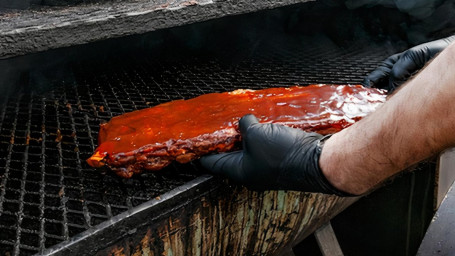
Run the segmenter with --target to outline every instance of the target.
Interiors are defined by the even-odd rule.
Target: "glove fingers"
[[[418,56],[423,55],[409,50],[397,61],[392,70],[390,74],[389,81],[389,92],[394,90],[407,80],[408,80],[413,73],[421,69],[425,64],[428,61]]]
[[[216,154],[202,157],[199,162],[207,169],[213,172],[213,173],[223,175],[233,180],[238,182],[242,182],[243,178],[243,151],[235,151],[237,152],[224,153]]]
[[[366,77],[362,83],[365,87],[387,88],[388,84],[386,78],[389,77],[391,71],[395,63],[400,59],[401,53],[399,53],[389,57],[385,60],[373,71]]]
[[[246,133],[247,129],[253,124],[255,124],[259,123],[259,120],[253,114],[249,114],[244,116],[239,120],[239,129],[242,136]]]
[[[390,89],[394,90],[397,87],[410,78],[412,74],[418,71],[424,67],[434,56],[447,47],[451,39],[447,37],[446,39],[438,40],[414,47],[404,52],[397,62],[395,64],[391,72],[389,82]]]
[[[260,159],[266,157],[263,161],[266,162],[272,161],[270,162],[280,161],[289,149],[289,148],[293,146],[303,132],[299,130],[282,125],[274,124],[265,124],[252,127],[244,137],[245,144],[243,148],[248,151],[250,156],[254,159]]]

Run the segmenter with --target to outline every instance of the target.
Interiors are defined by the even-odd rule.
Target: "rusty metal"
[[[121,232],[115,232],[111,235],[119,237],[114,241],[110,241],[111,237],[100,237],[93,229],[81,234],[80,239],[61,244],[53,250],[45,251],[44,254],[61,255],[68,253],[107,255],[275,255],[288,246],[296,243],[358,199],[356,198],[344,198],[328,195],[288,191],[277,191],[253,192],[241,187],[231,186],[217,182],[209,176],[199,178],[201,182],[195,182],[186,189],[176,189],[158,199],[154,199],[135,211],[118,216],[118,223],[111,223],[112,226],[121,226]],[[171,211],[160,212],[162,202],[168,204],[170,200],[175,201]],[[196,196],[183,204],[175,199],[184,194]],[[204,193],[199,193],[206,186],[211,188]],[[113,246],[103,242],[108,240]]]
[[[202,197],[198,207],[189,213],[189,221],[182,226],[184,219],[176,219],[170,218],[162,222],[160,226],[147,228],[139,243],[129,238],[124,239],[115,245],[99,252],[98,256],[107,253],[117,255],[139,255],[144,252],[150,252],[151,255],[276,255],[292,243],[300,242],[297,238],[300,233],[310,234],[317,228],[356,200],[352,198],[339,198],[331,196],[293,192],[273,191],[257,194],[242,189],[230,197],[220,197],[217,203],[212,200]],[[157,247],[155,236],[162,242]]]

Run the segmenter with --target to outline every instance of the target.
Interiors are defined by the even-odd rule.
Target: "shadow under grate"
[[[205,93],[227,91],[242,88],[257,89],[276,86],[304,85],[314,83],[360,83],[362,78],[390,53],[385,46],[355,45],[344,50],[329,44],[274,43],[280,47],[264,47],[264,51],[259,50],[239,61],[226,62],[216,58],[202,58],[195,56],[183,56],[179,59],[170,60],[133,56],[128,59],[116,60],[109,63],[94,63],[74,65],[75,82],[63,82],[47,93],[32,95],[24,93],[11,97],[0,112],[0,153],[3,157],[0,161],[0,254],[30,254],[44,250],[142,203],[156,197],[200,176],[204,171],[194,163],[184,165],[174,164],[159,172],[148,172],[128,180],[118,178],[108,172],[91,168],[85,161],[92,153],[97,145],[99,124],[119,114],[152,106],[172,100],[194,97]]]

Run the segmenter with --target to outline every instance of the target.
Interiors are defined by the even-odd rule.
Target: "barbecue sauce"
[[[144,153],[155,151],[156,155],[168,156],[174,154],[174,160],[181,158],[183,162],[199,157],[191,155],[186,160],[185,155],[188,150],[184,150],[180,147],[171,149],[169,145],[184,142],[185,148],[194,146],[187,143],[201,143],[201,135],[239,136],[237,129],[239,119],[246,114],[254,114],[263,123],[277,123],[323,134],[333,133],[349,126],[377,108],[386,98],[385,92],[381,90],[365,88],[359,85],[352,86],[344,85],[312,85],[307,87],[273,88],[258,90],[238,90],[231,92],[206,94],[189,100],[178,100],[158,105],[150,108],[132,112],[112,118],[109,122],[101,125],[99,136],[99,146],[92,157],[86,161],[92,166],[98,167],[103,165],[110,160],[112,165],[116,161],[124,158],[133,157],[139,153],[144,158]],[[226,151],[220,145],[215,151]],[[226,149],[231,150],[232,146]]]

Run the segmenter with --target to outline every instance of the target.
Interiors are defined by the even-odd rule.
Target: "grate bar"
[[[79,145],[77,133],[77,130],[75,126],[75,120],[71,111],[69,111],[68,114],[70,118],[71,122],[71,127],[72,131],[75,135],[73,136],[76,147]],[[103,202],[105,205],[106,213],[109,218],[112,217],[111,207],[110,206],[106,199],[104,193],[103,195]],[[85,161],[85,159],[81,158],[79,150],[78,150],[74,153],[76,153],[77,163],[77,169],[81,171],[82,167],[81,163]],[[84,210],[86,210],[86,220],[88,215],[89,218],[90,217],[88,207],[86,203],[84,206]],[[85,124],[88,130],[90,131],[90,127],[88,123],[88,119],[86,117],[85,120]],[[69,93],[74,93],[79,100],[79,94],[78,96],[77,90],[73,90]],[[95,149],[95,145],[93,141],[94,140],[90,140],[93,150]],[[67,99],[65,93],[65,98],[66,104],[71,104]],[[81,187],[81,191],[85,191],[82,185]],[[91,226],[90,225],[90,221],[87,221],[87,225]],[[102,97],[104,102],[105,102],[103,97]],[[80,102],[80,100],[77,101]]]
[[[12,145],[8,145],[8,150],[7,148],[8,155],[6,158],[5,168],[1,176],[2,179],[0,187],[0,199],[4,199],[6,191],[6,182],[8,178],[8,173],[9,168],[7,168],[9,165],[9,161],[11,157],[10,155],[12,151],[11,150]],[[1,118],[2,122],[0,124],[0,129],[2,132],[3,128],[3,124],[5,119],[5,114],[7,110],[6,106],[3,106],[1,113]],[[0,213],[4,212],[3,211],[3,204],[4,200],[0,200]],[[18,110],[16,105],[16,115]],[[10,136],[14,136],[13,132]],[[14,128],[13,131],[14,133]]]
[[[2,189],[1,194],[0,210],[2,214],[1,216],[3,219],[6,218],[5,214],[7,211],[4,206],[7,201],[6,196],[7,198],[6,190],[7,186],[7,182],[11,179],[9,178],[11,162],[13,151],[13,143],[11,143],[14,139],[16,131],[17,119],[21,97],[18,97],[18,101],[16,103],[14,107],[14,117],[11,124],[12,129],[9,137],[8,154],[6,157],[5,170],[3,177],[1,188]],[[11,219],[15,219],[15,223],[11,223],[10,227],[7,229],[2,227],[2,233],[6,233],[14,236],[13,241],[4,240],[5,238],[10,239],[13,237],[5,237],[0,240],[2,246],[9,245],[11,249],[13,255],[19,255],[19,248],[15,246],[19,239],[20,233],[16,230],[10,228],[14,225],[17,225],[18,222],[17,217],[13,217],[16,215],[9,215]],[[2,127],[2,134],[4,128],[5,118],[3,118]],[[8,114],[12,114],[6,107],[4,111],[8,111]],[[7,212],[10,214],[16,214],[11,212]]]
[[[1,110],[0,139],[0,152],[7,157],[0,161],[0,254],[18,255],[45,252],[48,248],[77,235],[135,207],[200,177],[205,172],[195,164],[174,164],[159,172],[147,172],[127,180],[116,177],[110,171],[93,169],[84,162],[92,153],[97,145],[99,124],[119,114],[156,105],[171,100],[192,98],[205,93],[229,91],[241,88],[260,89],[268,87],[316,83],[357,83],[385,57],[389,55],[387,47],[380,45],[359,46],[354,44],[346,49],[339,48],[329,43],[316,43],[311,40],[304,44],[296,42],[278,43],[270,39],[257,47],[255,52],[234,61],[216,57],[184,54],[173,59],[144,56],[136,56],[89,63],[76,63],[72,68],[74,81],[63,81],[47,92],[31,95],[24,93],[11,97]]]
[[[24,207],[25,185],[25,181],[27,176],[28,158],[28,152],[29,146],[27,141],[26,142],[23,155],[23,163],[22,172],[23,170],[20,188],[19,209],[17,216],[18,217],[16,235],[17,239],[14,248],[14,255],[19,255],[20,247],[24,247],[24,245],[21,245],[21,235],[24,236],[21,228],[18,228],[21,226],[24,215],[23,211]],[[26,120],[26,133],[25,135],[27,139],[30,135],[31,115],[32,110],[33,98],[28,104],[28,116]],[[34,249],[36,248],[31,247]]]
[[[45,172],[46,160],[45,153],[46,143],[45,145],[46,139],[46,133],[42,131],[41,136],[41,152],[40,156],[42,164],[40,169],[41,173],[39,191],[40,198],[39,199],[39,209],[43,209],[44,209],[45,203],[44,198],[45,200]],[[41,210],[39,214],[39,225],[40,223],[39,236],[40,242],[39,251],[42,252],[45,248],[45,234],[44,230],[45,224],[44,212],[45,211]],[[45,128],[46,117],[45,112],[45,102],[43,97],[40,101],[41,101],[41,114],[43,118],[41,124],[42,130],[46,129]]]

